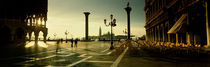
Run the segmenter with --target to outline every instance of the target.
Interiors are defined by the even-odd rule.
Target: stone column
[[[130,39],[130,13],[132,9],[129,5],[129,3],[128,3],[126,8],[125,9],[127,13],[127,26],[128,34],[128,38],[126,39]]]
[[[160,25],[158,25],[158,31],[157,32],[158,36],[157,34],[158,38],[158,42],[159,40],[160,42],[161,38],[160,34],[161,36],[160,31]]]
[[[35,37],[35,44],[39,44],[38,43],[39,31],[35,31],[34,33]]]
[[[151,32],[152,36],[152,41],[155,41],[155,30],[152,26],[152,34]]]
[[[90,13],[88,12],[84,12],[85,16],[85,40],[89,40],[88,37],[88,17]]]
[[[39,17],[36,15],[35,21],[36,19],[36,25],[34,26],[38,26],[39,21]]]
[[[43,35],[44,41],[43,39],[44,43],[46,43],[47,33],[46,31]]]
[[[152,41],[151,30],[151,29],[150,27],[149,34],[149,41]]]
[[[47,17],[44,17],[44,26],[46,29],[46,25]]]
[[[30,20],[30,27],[32,27],[32,22],[33,22],[31,17]]]
[[[168,33],[168,28],[167,24],[164,24],[164,32],[165,30],[164,34],[165,40],[166,42],[170,42],[168,40],[168,36],[167,31]]]
[[[32,32],[29,32],[29,40],[31,43],[31,40]]]
[[[153,40],[152,39],[151,33],[151,29],[150,27],[149,34],[149,41]]]
[[[33,18],[33,25],[31,26],[36,26],[36,20],[34,16]]]
[[[206,26],[207,38],[207,45],[210,46],[210,23],[208,21],[208,0],[206,0],[205,4],[206,8]]]
[[[168,36],[168,42],[171,42],[171,35],[167,33]],[[167,24],[167,29],[168,27],[167,31],[168,30],[167,32],[170,30],[170,26],[171,25]]]
[[[179,36],[177,32],[176,35],[176,43],[179,43]]]
[[[159,30],[159,26],[157,26],[157,40],[158,42],[160,37]]]
[[[166,41],[165,38],[165,24],[162,24],[162,41],[165,42]]]
[[[43,26],[43,18],[41,16],[40,21],[40,26],[44,27]]]
[[[154,41],[157,41],[157,29],[155,25],[154,30]]]
[[[150,40],[149,37],[149,30],[146,30],[146,41]]]
[[[159,41],[159,30],[157,25],[156,32],[156,41]]]
[[[189,32],[186,32],[186,42],[189,43],[190,43],[190,36]]]

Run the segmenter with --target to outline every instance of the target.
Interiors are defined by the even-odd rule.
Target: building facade
[[[35,36],[35,37],[38,41],[39,32],[42,31],[44,34],[44,38],[46,41],[47,31],[46,25],[47,17],[47,10],[48,0],[2,0],[0,3],[0,39],[1,44],[5,44],[6,45],[10,43],[23,43],[26,41],[26,37],[27,33],[29,36],[29,40],[31,37],[33,31]]]
[[[208,30],[207,25],[206,18],[206,6],[205,1],[207,0],[145,0],[145,10],[144,8],[146,15],[146,22],[145,26],[146,30],[146,40],[148,41],[165,42],[182,43],[199,44],[206,45],[207,43],[207,35],[208,35],[206,31]]]

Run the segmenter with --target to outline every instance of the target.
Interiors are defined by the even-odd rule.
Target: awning
[[[184,20],[185,18],[186,20],[187,14],[183,14],[179,19],[173,26],[167,33],[170,34],[174,34],[178,32],[182,27],[185,22],[183,22]]]

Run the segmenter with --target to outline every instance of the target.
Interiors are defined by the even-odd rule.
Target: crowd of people
[[[78,39],[73,40],[72,38],[70,41],[71,42],[70,45],[72,48],[74,46],[77,47],[78,41]],[[60,43],[63,43],[63,39],[58,39],[60,40],[57,40],[56,53],[60,50]],[[68,42],[67,40],[66,43]],[[73,44],[74,44],[75,45],[73,45]]]

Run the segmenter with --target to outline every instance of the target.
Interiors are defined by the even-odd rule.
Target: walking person
[[[78,40],[76,38],[75,41],[75,47],[77,47]]]
[[[61,37],[60,41],[61,39],[61,43],[63,43],[63,39]]]
[[[71,47],[73,47],[73,38],[71,41]]]
[[[56,52],[56,55],[59,49],[60,40],[57,40]]]

